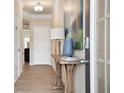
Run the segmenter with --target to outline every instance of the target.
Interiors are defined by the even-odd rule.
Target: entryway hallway
[[[31,66],[26,64],[24,67],[24,71],[23,72],[18,79],[15,84],[15,88],[14,93],[64,93],[64,91],[62,90],[54,90],[52,89],[52,85],[54,81],[55,75],[55,73],[52,67],[51,66],[43,65],[35,65]]]

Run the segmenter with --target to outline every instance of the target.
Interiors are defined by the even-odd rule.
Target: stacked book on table
[[[61,60],[72,61],[80,60],[80,58],[76,57],[67,57],[65,56],[61,58]]]

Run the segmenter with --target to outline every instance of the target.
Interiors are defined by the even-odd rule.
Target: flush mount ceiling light
[[[45,9],[44,8],[40,3],[41,2],[37,2],[37,3],[38,4],[33,7],[35,12],[41,12]]]

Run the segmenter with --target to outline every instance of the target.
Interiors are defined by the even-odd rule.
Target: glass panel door
[[[97,93],[110,93],[110,20],[109,22],[110,18],[110,12],[109,7],[110,7],[109,3],[110,5],[110,0],[97,0],[96,16],[96,55],[97,67],[96,65],[97,73],[97,77],[96,75],[97,81]]]

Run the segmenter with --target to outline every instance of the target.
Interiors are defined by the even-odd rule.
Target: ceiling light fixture
[[[37,2],[37,3],[38,4],[33,7],[35,12],[41,12],[45,9],[44,8],[40,3],[41,2]]]

